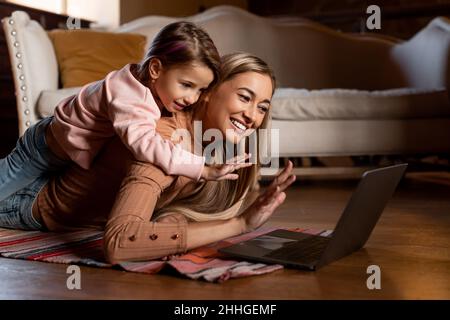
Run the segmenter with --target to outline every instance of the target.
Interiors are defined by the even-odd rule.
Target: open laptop
[[[262,262],[282,264],[288,267],[315,270],[327,264],[346,256],[363,247],[368,239],[388,201],[394,192],[406,169],[407,164],[400,164],[387,167],[366,171],[363,175],[356,190],[353,194],[342,214],[331,236],[327,237],[279,229],[257,237],[219,250],[219,252],[229,255]]]

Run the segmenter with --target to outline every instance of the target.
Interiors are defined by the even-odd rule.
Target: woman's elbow
[[[106,262],[112,264],[117,264],[122,262],[121,255],[122,255],[121,251],[121,247],[119,244],[125,226],[122,224],[107,224],[105,230],[103,240],[103,247],[104,257]]]
[[[115,238],[113,237],[108,237],[105,232],[105,236],[103,240],[103,249],[105,261],[110,264],[118,264],[120,261],[118,252],[118,248],[115,244]]]

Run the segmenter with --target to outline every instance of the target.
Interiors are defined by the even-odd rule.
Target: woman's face
[[[203,120],[203,130],[214,128],[219,129],[224,137],[229,141],[236,144],[244,137],[250,134],[259,127],[260,127],[267,113],[269,112],[273,88],[270,76],[254,72],[245,72],[237,75],[230,80],[224,82],[217,87],[207,98],[207,104],[205,117]]]

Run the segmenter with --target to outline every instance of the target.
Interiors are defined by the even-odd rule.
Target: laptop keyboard
[[[283,247],[263,256],[265,257],[283,260],[289,260],[294,261],[298,263],[303,263],[308,265],[313,263],[319,260],[330,239],[330,238],[319,236],[311,236],[301,240],[290,243],[284,246]]]

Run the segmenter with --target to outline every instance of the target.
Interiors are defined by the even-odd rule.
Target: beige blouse
[[[187,222],[183,220],[173,223],[151,221],[153,212],[180,198],[192,193],[199,183],[182,176],[169,176],[156,166],[135,160],[118,138],[112,140],[99,154],[88,171],[74,164],[63,173],[50,179],[39,193],[33,207],[33,215],[40,216],[45,227],[51,231],[60,231],[91,227],[105,230],[104,245],[106,259],[112,263],[125,261],[148,260],[186,251]],[[173,117],[161,118],[157,125],[157,130],[163,138],[169,139],[176,128],[188,128],[191,121],[189,114]],[[199,220],[227,219],[237,215],[243,199],[224,212],[220,212]]]

